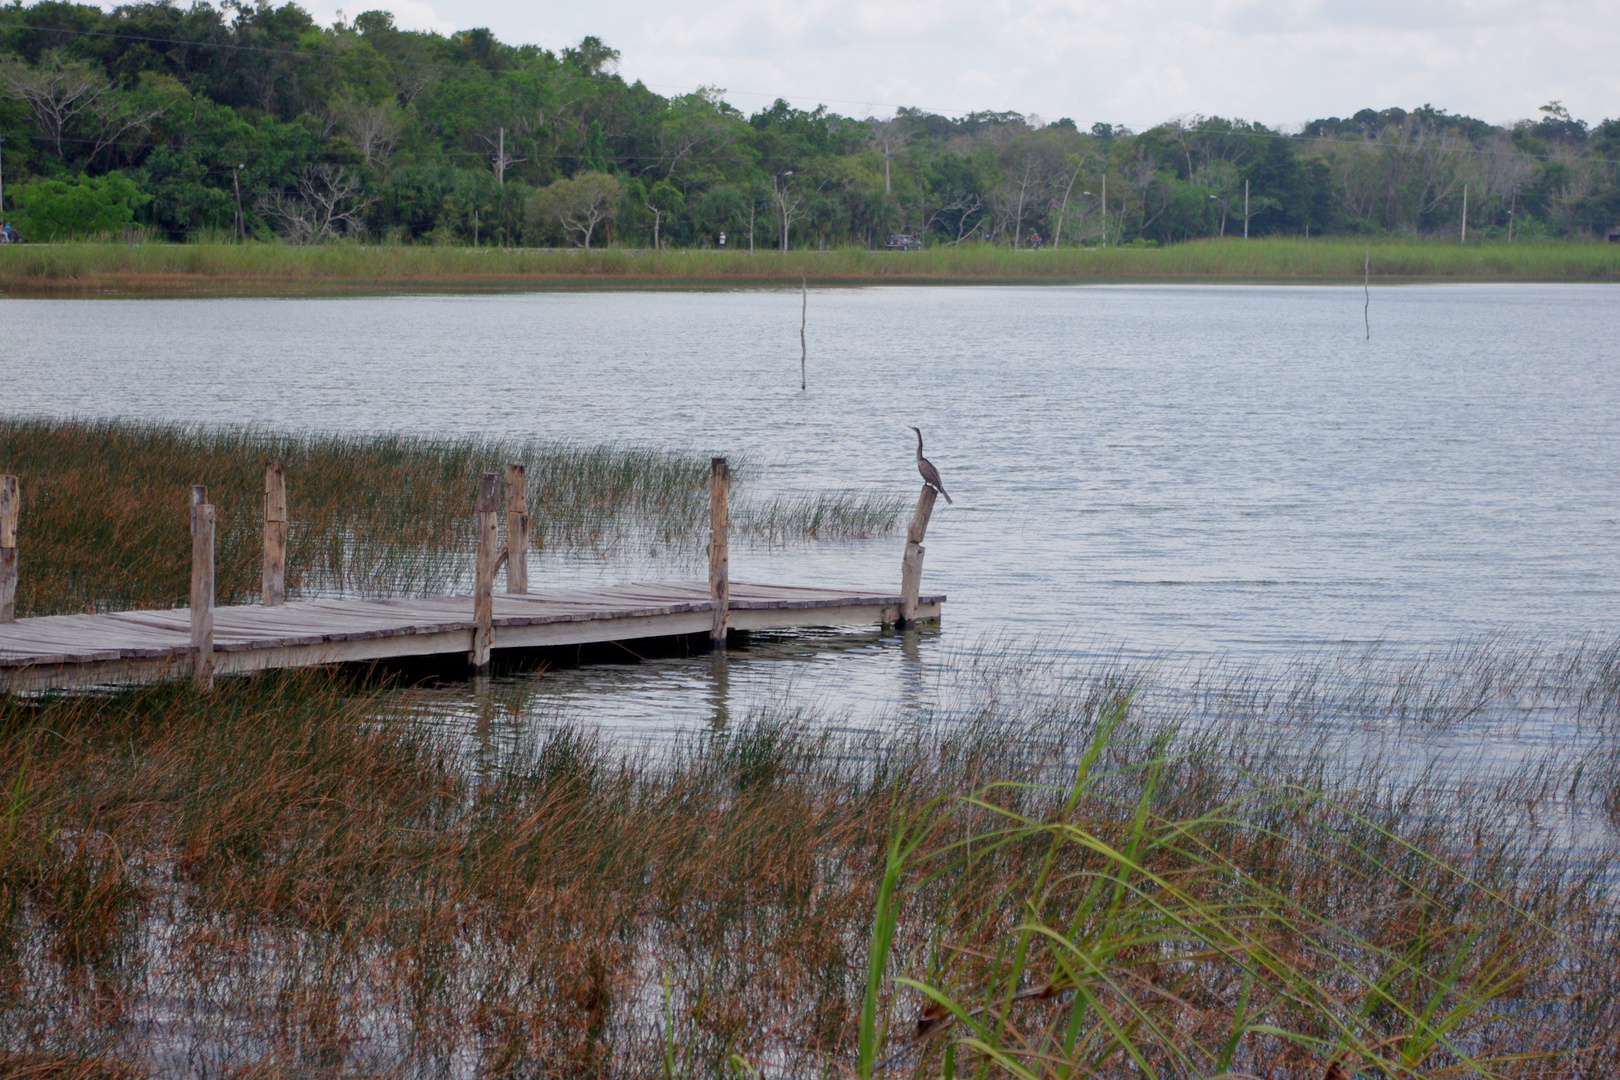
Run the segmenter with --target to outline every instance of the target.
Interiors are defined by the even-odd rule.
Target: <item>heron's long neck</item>
[[[923,442],[919,431],[918,433],[918,440],[916,453],[919,460],[921,460],[923,455]]]

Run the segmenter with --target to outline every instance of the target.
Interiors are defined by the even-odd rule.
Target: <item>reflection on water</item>
[[[1524,820],[1514,826],[1555,842],[1598,847],[1616,842],[1620,820],[1620,639],[1555,642],[1493,633],[1419,651],[1377,643],[1313,649],[1289,658],[1242,659],[1167,653],[1148,657],[1075,641],[1006,638],[952,643],[937,629],[904,632],[761,634],[729,654],[659,657],[514,674],[401,692],[418,724],[448,735],[473,768],[495,771],[552,728],[606,730],[626,751],[658,757],[691,740],[722,739],[759,724],[805,725],[836,738],[881,730],[936,741],[950,730],[988,722],[1019,738],[1129,691],[1140,728],[1196,734],[1321,765],[1330,779],[1363,778],[1381,788],[1410,786],[1444,802],[1478,788],[1499,802],[1508,788]],[[887,699],[864,696],[863,689],[880,682],[894,691]],[[398,717],[398,698],[389,698],[384,713]]]

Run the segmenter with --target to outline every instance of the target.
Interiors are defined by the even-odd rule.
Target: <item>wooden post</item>
[[[19,515],[19,489],[17,476],[7,474],[0,477],[0,623],[15,622],[15,604],[18,579],[18,560],[17,531]]]
[[[508,594],[524,594],[528,593],[527,554],[529,543],[529,520],[525,467],[520,464],[508,464],[507,469],[507,501],[506,512],[507,548],[508,556],[506,565]]]
[[[914,516],[908,528],[907,539],[902,568],[902,604],[899,625],[903,627],[915,621],[918,606],[924,553],[923,541],[937,496],[936,489],[925,483],[920,493]]]
[[[729,471],[726,457],[713,457],[711,463],[711,540],[709,548],[710,560],[710,588],[713,616],[710,645],[713,651],[722,651],[726,648],[729,599],[729,567],[728,544],[729,515],[728,506]]]
[[[487,673],[493,644],[493,588],[498,558],[499,524],[498,499],[499,474],[486,472],[482,477],[476,504],[477,550],[475,568],[474,617],[475,626],[469,662],[478,674]]]
[[[192,540],[192,560],[190,590],[190,617],[191,645],[194,652],[194,680],[205,690],[212,686],[214,641],[215,553],[216,507],[206,502],[206,487],[193,486],[190,513]]]
[[[264,606],[276,606],[285,602],[285,569],[288,534],[288,509],[282,464],[275,462],[267,465],[265,472],[262,587],[262,598]]]

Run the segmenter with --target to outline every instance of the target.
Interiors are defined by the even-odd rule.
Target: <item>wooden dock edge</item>
[[[476,626],[462,628],[259,648],[237,644],[216,643],[212,669],[215,676],[249,674],[267,670],[420,657],[465,656],[473,646]],[[708,604],[695,604],[694,610],[641,616],[528,623],[495,621],[494,653],[711,633],[714,619]],[[184,649],[165,656],[126,656],[99,660],[0,667],[0,691],[19,693],[165,681],[192,676],[196,658]],[[900,623],[901,609],[897,602],[787,608],[731,606],[727,616],[728,629],[744,631]],[[928,596],[918,605],[915,622],[939,621],[945,597]]]

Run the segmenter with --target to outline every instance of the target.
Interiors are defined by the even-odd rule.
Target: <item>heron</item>
[[[917,466],[920,474],[927,485],[933,488],[946,499],[948,506],[954,502],[943,487],[939,472],[935,466],[923,456],[923,442],[921,433],[919,428],[907,425],[917,434]]]

